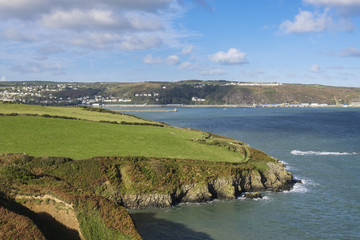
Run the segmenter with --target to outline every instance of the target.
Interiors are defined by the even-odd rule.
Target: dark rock
[[[257,192],[246,192],[243,196],[246,198],[251,199],[255,199],[262,198],[262,197],[261,193]]]

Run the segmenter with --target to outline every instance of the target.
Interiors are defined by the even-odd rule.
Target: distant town
[[[276,82],[266,82],[262,83],[256,82],[212,81],[188,80],[189,81],[169,82],[120,83],[66,83],[44,82],[0,82],[0,100],[28,104],[53,105],[88,105],[99,106],[104,104],[131,105],[197,105],[201,106],[208,105],[248,106],[257,107],[317,107],[340,106],[346,107],[351,106],[360,107],[360,90],[355,88],[338,88],[316,85],[298,85],[284,84]]]

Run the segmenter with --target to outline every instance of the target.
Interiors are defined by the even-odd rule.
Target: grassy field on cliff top
[[[75,107],[62,107],[46,106],[32,105],[16,104],[12,104],[4,103],[0,101],[0,113],[7,114],[15,113],[22,114],[37,114],[42,115],[44,114],[60,116],[64,116],[82,119],[93,121],[115,121],[120,123],[121,121],[132,122],[140,122],[138,123],[147,122],[153,122],[142,119],[126,114],[115,114],[107,112],[87,111],[83,109],[87,108]]]
[[[16,113],[21,114],[48,114],[54,116],[60,116],[73,117],[90,120],[90,121],[55,118],[36,116],[0,116],[0,123],[1,132],[0,139],[0,153],[25,153],[34,156],[62,156],[77,159],[83,159],[98,156],[138,156],[168,158],[174,158],[215,161],[238,162],[246,160],[247,146],[238,144],[235,140],[215,137],[200,131],[195,131],[167,126],[162,127],[141,125],[113,124],[98,122],[101,120],[121,122],[121,121],[142,123],[147,121],[132,116],[91,111],[77,107],[48,107],[14,104],[0,104],[0,114]]]

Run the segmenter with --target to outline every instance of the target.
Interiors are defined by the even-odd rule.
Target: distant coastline
[[[286,107],[301,108],[335,108],[333,107],[340,108],[348,107],[355,108],[359,108],[360,106],[360,105],[353,106],[351,105],[313,105],[309,104],[309,105],[286,104],[269,104],[249,105],[245,104],[235,105],[198,105],[176,104],[167,104],[163,105],[147,104],[100,104],[96,105],[91,105],[94,107],[122,107],[127,108],[131,107],[138,108],[152,108],[165,107],[188,108],[262,108],[266,107],[267,108]]]

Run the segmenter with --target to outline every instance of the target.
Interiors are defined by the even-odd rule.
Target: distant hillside
[[[141,103],[164,104],[257,104],[280,103],[320,103],[333,105],[337,103],[340,104],[349,104],[354,101],[359,101],[360,97],[360,88],[336,87],[317,85],[286,84],[271,86],[248,86],[230,85],[230,82],[220,81],[184,81],[173,83],[149,83],[115,84],[103,92],[118,97],[127,97],[131,99],[132,103],[143,104]],[[194,96],[199,101],[191,101]]]
[[[9,101],[14,101],[32,104],[53,105],[71,105],[101,103],[132,104],[203,104],[212,105],[233,104],[237,105],[244,104],[263,104],[290,103],[294,104],[299,103],[314,103],[334,105],[337,104],[350,104],[353,102],[360,102],[360,88],[336,87],[318,85],[314,85],[266,83],[246,83],[223,81],[211,81],[189,80],[190,81],[168,82],[117,83],[62,83],[40,82],[5,82],[0,84],[0,100]]]

